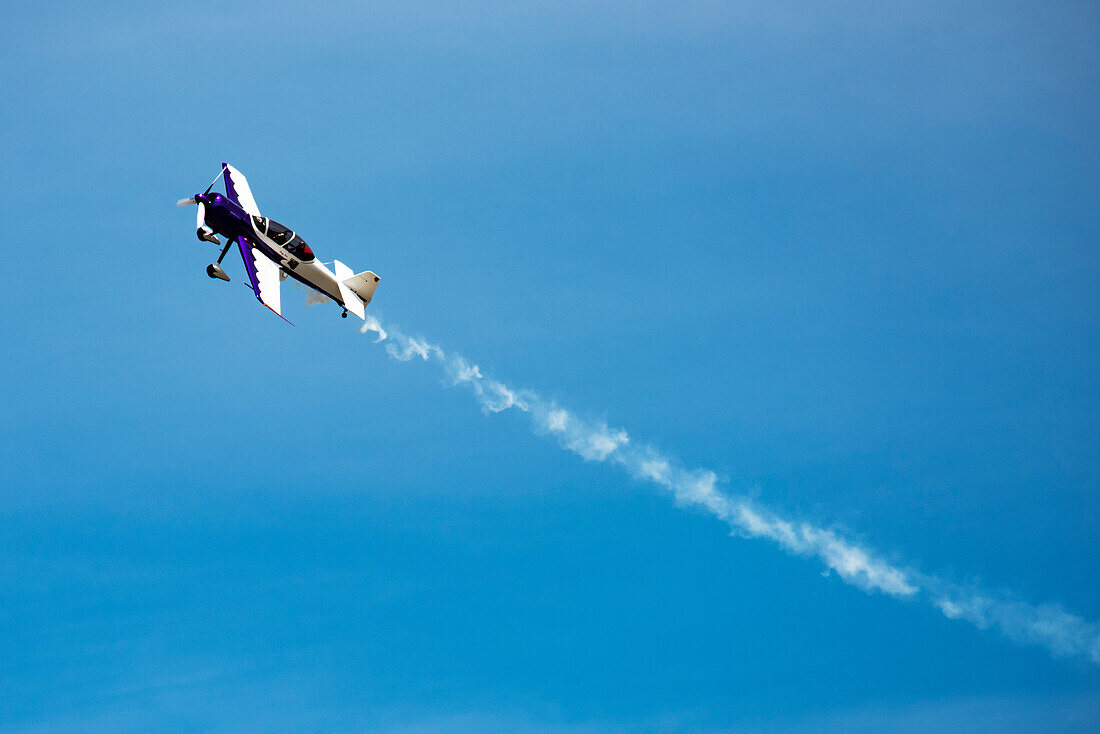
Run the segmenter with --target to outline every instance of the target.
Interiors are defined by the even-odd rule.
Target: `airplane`
[[[380,279],[372,270],[356,273],[337,259],[333,261],[333,271],[317,260],[310,246],[293,231],[278,222],[262,216],[244,175],[228,163],[222,163],[222,170],[204,192],[178,201],[177,206],[197,205],[196,235],[201,240],[223,246],[217,235],[225,236],[226,241],[217,262],[206,267],[209,277],[230,282],[230,278],[220,266],[232,244],[237,244],[255,295],[261,303],[289,323],[281,313],[280,284],[289,276],[343,306],[342,319],[350,312],[365,320],[365,306],[370,303]],[[220,178],[224,178],[226,194],[211,191]]]

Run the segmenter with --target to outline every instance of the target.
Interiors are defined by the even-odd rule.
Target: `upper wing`
[[[244,236],[236,238],[250,280],[258,300],[281,317],[280,267],[251,244]]]
[[[253,216],[261,216],[259,210],[246,179],[242,173],[227,163],[223,163],[224,180],[227,194],[231,200],[238,204],[249,214]]]

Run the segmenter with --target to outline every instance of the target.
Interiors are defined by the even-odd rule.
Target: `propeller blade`
[[[197,216],[196,223],[197,229],[202,229],[205,224],[205,205],[200,202],[197,208]]]
[[[180,199],[175,203],[179,207],[183,207],[193,205],[197,203],[196,199],[193,197],[188,197],[186,198]]]

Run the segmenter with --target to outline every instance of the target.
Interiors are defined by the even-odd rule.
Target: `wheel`
[[[343,311],[341,315],[341,318],[347,318],[347,311]]]

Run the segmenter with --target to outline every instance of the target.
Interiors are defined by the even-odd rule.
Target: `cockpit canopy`
[[[296,238],[296,240],[287,247],[301,262],[308,262],[315,259],[314,253],[305,241],[300,238]]]
[[[314,260],[315,256],[311,249],[305,241],[288,228],[281,224],[268,218],[254,216],[253,219],[258,230],[272,241],[288,250],[301,261],[306,262]]]
[[[266,235],[277,244],[284,245],[295,237],[294,232],[283,225],[273,220],[268,219]]]

